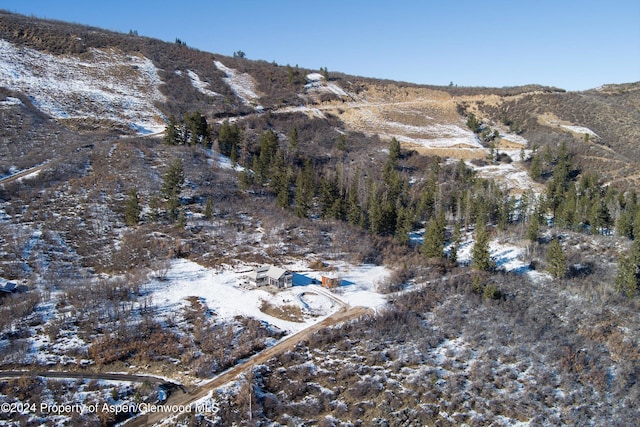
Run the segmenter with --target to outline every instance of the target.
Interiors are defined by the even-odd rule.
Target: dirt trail
[[[184,406],[189,405],[206,396],[213,390],[222,386],[255,366],[266,362],[280,353],[293,349],[297,343],[308,339],[315,333],[322,329],[372,313],[371,309],[363,307],[345,307],[321,321],[291,336],[271,347],[255,355],[244,362],[233,367],[206,383],[185,393],[175,393],[163,404],[167,406]],[[160,423],[163,419],[176,414],[164,412],[152,412],[137,417],[123,424],[127,426],[146,426]]]

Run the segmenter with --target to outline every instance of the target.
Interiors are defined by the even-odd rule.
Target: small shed
[[[321,278],[321,283],[323,287],[330,289],[336,288],[339,286],[340,282],[339,278],[326,276],[323,275]]]

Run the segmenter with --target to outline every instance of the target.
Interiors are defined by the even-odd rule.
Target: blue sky
[[[178,38],[201,50],[228,55],[240,49],[250,58],[314,69],[322,67],[351,74],[425,84],[499,87],[535,83],[560,87],[569,90],[584,90],[608,83],[640,81],[640,2],[636,0],[569,0],[429,1],[323,0],[308,2],[288,0],[212,0],[208,1],[118,0],[91,2],[84,0],[0,0],[0,9],[33,16],[74,22],[124,32],[134,29],[141,35],[172,41]]]

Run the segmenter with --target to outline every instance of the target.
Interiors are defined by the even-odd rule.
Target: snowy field
[[[246,275],[253,268],[247,265],[224,268],[220,270],[207,269],[191,261],[181,259],[173,261],[163,280],[153,279],[146,287],[159,311],[160,315],[168,316],[177,311],[187,303],[187,297],[197,296],[217,317],[230,319],[236,316],[248,316],[269,324],[291,333],[301,330],[321,320],[339,308],[339,303],[331,298],[336,298],[350,305],[377,308],[385,304],[384,296],[375,291],[376,285],[388,275],[389,271],[383,267],[366,265],[357,267],[342,264],[339,276],[348,283],[333,296],[326,290],[318,286],[296,286],[278,291],[272,289],[260,288],[256,289],[247,284]],[[300,322],[284,320],[265,313],[259,308],[266,303],[272,306],[299,307],[304,315],[304,319]],[[304,271],[300,273],[319,280],[321,276],[320,272]]]

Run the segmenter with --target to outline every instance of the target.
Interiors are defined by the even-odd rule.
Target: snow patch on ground
[[[18,182],[21,182],[22,180],[29,179],[33,179],[37,177],[40,173],[41,170],[37,170],[33,172],[23,176],[17,179]]]
[[[501,186],[506,189],[521,192],[531,189],[536,193],[539,186],[530,177],[528,172],[519,163],[507,163],[491,164],[484,166],[477,166],[470,162],[466,164],[476,171],[479,177],[487,179],[493,179]]]
[[[318,73],[311,73],[307,75],[306,78],[309,83],[310,84],[316,82],[320,82],[324,80],[324,76],[322,74]]]
[[[6,97],[6,99],[2,101],[0,101],[0,108],[6,108],[14,106],[18,106],[23,105],[23,103],[20,99],[13,97]]]
[[[246,288],[241,286],[245,279],[245,275],[251,268],[247,266],[217,271],[207,269],[192,261],[181,259],[172,262],[165,280],[152,280],[148,285],[153,301],[159,308],[159,314],[169,315],[182,307],[186,302],[187,297],[194,296],[201,298],[203,303],[219,317],[231,319],[237,316],[248,316],[265,322],[285,331],[296,332],[316,322],[317,318],[306,319],[302,322],[293,322],[277,318],[264,313],[260,310],[263,300],[277,306],[281,302],[296,303],[302,290],[298,288],[290,288],[273,294],[263,289]]]
[[[307,82],[308,82],[305,86],[305,91],[308,93],[314,92],[319,93],[332,93],[340,97],[350,97],[350,95],[346,92],[339,86],[332,82],[327,82],[322,74],[316,73],[311,73],[306,76]]]
[[[481,149],[483,148],[475,136],[471,134],[466,136],[463,132],[457,134],[453,133],[444,133],[441,137],[425,138],[415,138],[402,135],[393,135],[398,141],[422,146],[426,148],[450,148],[473,149]],[[452,125],[452,129],[458,126]],[[465,131],[463,129],[458,127],[461,131]]]
[[[587,134],[591,137],[597,138],[598,139],[600,138],[595,132],[588,128],[580,126],[566,125],[559,125],[563,128],[568,130],[573,133],[582,134],[582,135]]]
[[[194,72],[188,69],[186,72],[191,81],[192,86],[201,93],[208,96],[212,97],[221,96],[221,95],[209,89],[210,84],[208,82],[202,81],[198,75]]]
[[[522,145],[524,147],[526,147],[528,143],[527,139],[519,135],[511,133],[507,133],[509,134],[500,134],[500,138],[509,142]]]
[[[225,82],[240,99],[247,105],[255,105],[259,98],[256,88],[256,83],[252,76],[247,73],[239,73],[237,70],[227,67],[219,61],[214,61],[215,66],[226,74],[228,76],[223,79]],[[258,110],[261,107],[257,106]]]
[[[337,297],[352,306],[360,306],[375,309],[383,307],[386,303],[386,297],[377,291],[378,287],[388,278],[391,272],[387,267],[368,264],[357,266],[342,262],[330,264],[335,269],[329,274],[341,280],[342,285],[333,291]],[[303,271],[302,274],[320,281],[322,276],[328,274],[320,271]]]
[[[377,122],[376,126],[380,129],[389,137],[394,137],[400,142],[422,146],[426,148],[461,148],[484,149],[477,137],[469,130],[455,124],[440,124],[436,123],[423,126],[416,126],[387,120],[383,121],[378,118],[375,114],[371,113],[370,116],[371,121]]]
[[[200,298],[205,305],[219,317],[231,319],[237,316],[251,317],[275,326],[279,329],[293,333],[303,329],[329,315],[338,308],[337,299],[354,306],[370,307],[375,309],[386,305],[385,297],[376,291],[377,285],[387,278],[390,272],[386,267],[370,265],[355,266],[344,263],[336,264],[336,273],[343,281],[343,286],[334,292],[315,286],[298,286],[273,292],[264,288],[256,289],[246,285],[246,274],[253,268],[247,264],[215,270],[208,269],[188,260],[181,259],[173,261],[163,280],[155,279],[150,281],[146,287],[149,291],[153,301],[158,306],[160,316],[170,316],[186,304],[186,298],[193,296]],[[284,320],[269,315],[259,310],[264,301],[273,306],[299,306],[305,314],[303,321],[295,322]],[[323,272],[305,271],[305,275],[320,280]]]
[[[208,155],[210,159],[210,163],[214,163],[223,169],[239,171],[244,171],[245,168],[236,163],[234,167],[233,163],[229,157],[222,154],[218,152],[214,152],[209,149]]]
[[[17,46],[0,39],[0,84],[13,90],[25,93],[37,108],[58,119],[84,119],[107,120],[122,124],[145,133],[161,131],[164,127],[161,112],[154,106],[154,102],[162,102],[166,100],[158,88],[162,82],[152,61],[142,56],[125,54],[113,49],[106,50],[90,49],[88,53],[93,59],[86,61],[71,55],[56,56],[31,49]]]
[[[489,250],[492,260],[496,263],[496,267],[505,271],[522,274],[531,272],[529,262],[525,261],[526,255],[525,249],[508,242],[502,242],[498,240],[492,240],[489,244]],[[472,251],[474,244],[474,238],[469,234],[466,239],[458,246],[457,259],[458,263],[462,265],[471,265],[472,259]],[[448,245],[444,250],[448,253],[452,245]]]
[[[322,119],[326,118],[325,114],[318,108],[309,107],[305,106],[294,106],[292,107],[287,107],[276,110],[274,113],[300,113],[307,114],[308,116]]]

